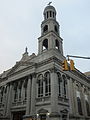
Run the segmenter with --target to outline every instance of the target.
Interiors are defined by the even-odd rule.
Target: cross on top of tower
[[[50,6],[52,2],[49,2],[48,5]]]
[[[28,48],[26,46],[25,51],[26,55],[28,52]]]

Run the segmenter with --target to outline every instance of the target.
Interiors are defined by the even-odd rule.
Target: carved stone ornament
[[[49,72],[54,73],[52,72],[57,73],[57,69],[58,68],[54,67],[49,70],[51,71]]]
[[[32,73],[32,78],[36,78],[36,73]]]

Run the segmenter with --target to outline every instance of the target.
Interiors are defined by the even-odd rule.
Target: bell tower
[[[41,37],[38,38],[39,43],[38,44],[38,54],[42,54],[42,53],[52,49],[58,50],[59,53],[63,55],[62,40],[61,36],[60,38],[59,27],[60,27],[59,24],[56,19],[56,13],[57,15],[55,8],[49,4],[44,10],[43,15],[44,15],[44,19],[42,23],[41,24]]]

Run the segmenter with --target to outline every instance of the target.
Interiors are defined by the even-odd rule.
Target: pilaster
[[[73,80],[72,86],[73,84],[72,88],[73,86],[73,103],[71,103],[75,105],[72,107],[74,107],[73,111],[74,109],[73,113],[74,111],[74,115],[78,115],[78,111],[77,100],[76,92],[77,90],[76,85],[76,81]]]
[[[90,110],[90,89],[88,89],[88,95],[89,107],[89,112]]]
[[[32,80],[31,93],[31,97],[32,95],[31,100],[31,114],[32,116],[36,114],[35,106],[36,102],[35,98],[36,100],[36,74],[34,74],[36,73],[32,74]]]
[[[12,86],[13,86],[11,82],[10,84],[8,96],[7,105],[6,115],[9,116],[10,116],[10,109],[12,101]]]
[[[70,114],[73,114],[74,113],[74,109],[73,98],[73,82],[71,78],[70,79],[69,78],[67,82],[68,86],[68,94],[69,100],[70,110]]]
[[[57,116],[58,112],[58,86],[57,88],[58,84],[58,80],[56,70],[54,67],[51,71],[51,114],[55,114],[54,115],[56,114]]]
[[[87,116],[86,106],[85,99],[84,90],[84,86],[81,86],[80,84],[80,93],[81,99],[82,111],[84,116]]]
[[[6,94],[5,105],[4,112],[5,116],[6,114],[7,110],[6,112],[7,108],[7,104],[9,92],[9,84],[7,84],[7,89]]]
[[[26,115],[29,115],[30,114],[31,102],[31,76],[28,77],[27,90],[27,98],[26,111]]]
[[[25,95],[24,86],[24,81],[23,81],[21,94],[22,101],[26,100],[25,99]]]

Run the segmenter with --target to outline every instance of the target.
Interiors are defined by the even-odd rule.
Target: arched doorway
[[[22,120],[22,118],[25,114],[25,111],[17,111],[19,112],[15,112],[11,113],[13,114],[13,119],[11,120]]]
[[[62,120],[68,120],[68,110],[66,109],[64,109],[59,112],[61,112]]]
[[[48,111],[49,110],[41,109],[38,111],[38,116],[40,120],[46,120]]]

